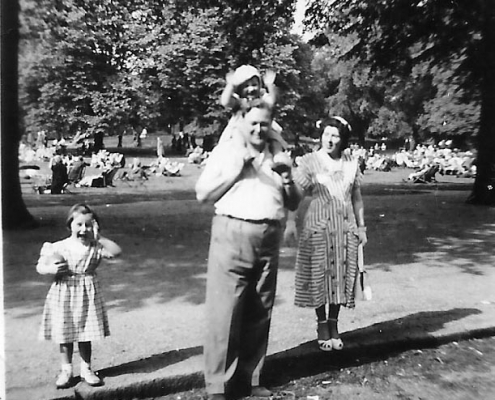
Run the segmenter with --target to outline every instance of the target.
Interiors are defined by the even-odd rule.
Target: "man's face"
[[[249,145],[260,151],[264,148],[267,140],[269,131],[271,124],[271,113],[268,109],[253,108],[245,114],[244,119],[243,134],[245,142]]]

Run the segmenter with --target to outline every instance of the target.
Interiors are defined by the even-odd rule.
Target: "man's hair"
[[[261,109],[266,110],[272,114],[272,107],[267,102],[260,98],[258,98],[253,100],[244,102],[241,103],[241,108],[242,116],[244,116],[250,111],[254,108],[258,108]]]

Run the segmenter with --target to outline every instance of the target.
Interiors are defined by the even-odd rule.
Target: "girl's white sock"
[[[83,360],[81,360],[81,371],[87,371],[91,370],[91,364],[86,362]]]
[[[62,363],[61,368],[62,371],[66,371],[72,374],[73,370],[72,365],[71,363]]]

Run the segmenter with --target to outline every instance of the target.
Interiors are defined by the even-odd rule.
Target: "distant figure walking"
[[[161,138],[159,137],[157,137],[157,157],[159,158],[163,157],[164,154],[163,149],[163,142]]]
[[[61,155],[56,155],[52,160],[51,171],[52,169],[52,176],[50,188],[52,194],[61,194],[64,188],[69,182],[67,167],[63,162]]]

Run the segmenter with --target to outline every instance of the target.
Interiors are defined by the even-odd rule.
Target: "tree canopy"
[[[273,69],[278,73],[277,83],[283,91],[279,108],[279,117],[290,122],[298,121],[291,116],[302,90],[311,78],[304,54],[304,44],[289,32],[293,22],[294,0],[281,0],[274,2],[263,0],[252,0],[248,4],[234,0],[203,1],[161,0],[144,1],[106,0],[95,2],[87,0],[48,1],[21,0],[21,101],[26,129],[36,131],[44,127],[58,136],[72,134],[80,128],[92,133],[102,129],[111,134],[123,126],[162,128],[180,123],[185,124],[195,121],[203,128],[228,118],[218,102],[227,71],[247,62],[262,70]]]
[[[311,0],[306,11],[305,26],[319,32],[324,36],[330,33],[355,39],[344,58],[356,57],[372,66],[375,70],[386,69],[401,76],[413,76],[414,68],[428,68],[427,73],[422,73],[423,78],[436,79],[435,95],[427,105],[430,109],[429,118],[419,118],[419,130],[430,128],[432,132],[439,132],[443,129],[463,134],[476,127],[468,125],[477,120],[477,175],[469,203],[495,205],[495,94],[495,77],[493,73],[495,69],[495,3],[490,0],[484,0],[447,2],[440,0],[401,0],[385,1],[365,0],[335,0],[331,2],[320,0]],[[451,110],[450,117],[444,110],[446,97]]]

